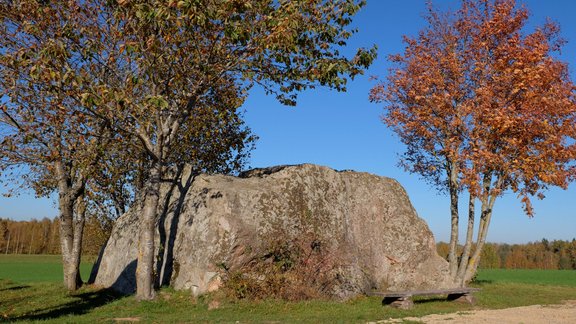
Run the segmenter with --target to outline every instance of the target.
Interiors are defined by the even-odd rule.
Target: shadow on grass
[[[10,318],[11,321],[31,321],[55,319],[65,316],[74,315],[80,315],[85,314],[94,309],[126,296],[118,293],[110,289],[101,289],[103,290],[92,291],[70,295],[75,300],[52,307],[43,309],[34,310],[23,315]]]
[[[0,293],[2,291],[13,291],[20,290],[28,288],[30,288],[30,286],[26,285],[20,285],[18,286],[14,286],[0,289]]]
[[[449,301],[446,296],[442,297],[433,297],[419,298],[414,300],[414,304],[416,305],[421,304],[435,303],[438,302],[453,303],[453,301]]]
[[[433,297],[427,296],[425,297],[417,297],[413,299],[414,306],[415,305],[424,305],[434,303],[439,303],[437,302],[449,304],[455,303],[453,304],[457,304],[459,303],[452,300],[450,300],[445,296],[441,296]],[[390,306],[389,301],[385,301],[383,298],[382,302],[382,306]]]
[[[495,282],[492,280],[486,280],[480,279],[482,280],[475,280],[472,282],[473,284],[481,286],[489,284],[493,284]]]

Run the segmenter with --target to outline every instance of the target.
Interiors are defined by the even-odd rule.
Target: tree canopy
[[[554,53],[559,51],[564,42],[560,37],[558,25],[550,21],[529,33],[524,32],[529,11],[512,0],[495,1],[489,0],[476,1],[462,0],[460,9],[453,13],[438,12],[430,3],[427,18],[428,25],[415,38],[405,37],[406,48],[404,53],[390,56],[390,60],[395,64],[386,80],[373,88],[370,94],[371,101],[385,104],[384,123],[393,129],[408,149],[402,156],[402,164],[411,172],[417,173],[441,189],[450,192],[452,229],[449,258],[452,273],[457,281],[468,281],[475,272],[490,221],[495,200],[507,190],[517,193],[528,215],[533,216],[530,197],[535,196],[542,198],[544,190],[551,186],[566,188],[575,175],[574,160],[576,156],[576,106],[575,87],[569,76],[567,64],[557,59]],[[461,191],[469,192],[468,229],[465,247],[459,267],[456,252],[458,240],[458,198]],[[477,199],[481,202],[479,227],[475,252],[471,254]]]
[[[355,31],[347,28],[364,2],[352,0],[297,1],[241,0],[185,0],[181,1],[129,0],[108,1],[100,0],[67,1],[5,0],[0,3],[3,36],[0,67],[7,77],[2,80],[2,89],[8,99],[2,110],[15,110],[18,117],[23,107],[32,107],[35,100],[48,100],[45,112],[60,116],[59,108],[68,116],[85,120],[86,130],[97,134],[98,124],[107,126],[114,145],[98,150],[88,149],[84,152],[102,152],[101,175],[97,180],[107,183],[119,179],[114,175],[132,165],[138,167],[136,194],[142,203],[140,246],[137,276],[137,297],[145,299],[153,298],[154,228],[158,212],[160,184],[172,169],[189,162],[196,171],[220,172],[239,169],[254,138],[243,124],[239,110],[251,87],[259,85],[285,105],[294,105],[299,91],[321,86],[344,92],[348,79],[361,73],[376,57],[376,48],[360,49],[350,58],[340,52]],[[29,89],[45,88],[46,94],[17,98],[12,94],[22,88],[22,84],[30,84]],[[113,148],[124,146],[131,154],[124,156],[114,153]],[[119,164],[109,163],[109,158],[122,156]],[[15,135],[20,140],[26,139],[28,131]],[[77,120],[61,124],[79,126]]]

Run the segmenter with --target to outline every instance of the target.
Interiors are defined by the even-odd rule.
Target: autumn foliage
[[[109,122],[92,118],[92,114],[83,103],[88,89],[96,86],[102,78],[106,78],[109,73],[91,54],[101,45],[93,40],[99,37],[94,28],[94,21],[99,19],[97,7],[92,3],[84,2],[82,6],[72,1],[0,1],[0,92],[2,96],[0,108],[0,174],[12,188],[15,182],[20,182],[22,187],[33,189],[38,196],[46,196],[57,191],[60,220],[60,241],[63,260],[64,282],[69,291],[77,289],[83,282],[79,272],[86,207],[86,194],[91,174],[98,172],[100,164],[105,157],[106,146],[115,139]]]
[[[402,164],[411,172],[417,173],[440,189],[449,192],[451,200],[452,231],[449,260],[452,274],[457,282],[465,283],[474,275],[486,237],[495,200],[507,190],[516,193],[523,203],[526,213],[531,217],[534,213],[530,201],[533,195],[543,199],[543,192],[550,186],[566,187],[575,176],[574,161],[576,157],[576,105],[575,88],[569,76],[567,64],[555,56],[564,42],[560,37],[558,25],[549,21],[528,34],[525,27],[529,14],[527,9],[518,5],[512,0],[495,1],[489,0],[463,0],[457,13],[437,12],[430,3],[427,18],[428,25],[415,38],[405,37],[405,53],[389,56],[394,65],[386,79],[371,90],[370,99],[385,106],[384,123],[393,129],[408,149],[402,156]],[[457,253],[459,215],[458,200],[462,192],[468,192],[468,230],[459,265]],[[476,244],[472,245],[476,213],[476,204],[480,202],[480,215]]]
[[[137,298],[150,299],[154,297],[154,237],[160,203],[160,187],[162,182],[179,180],[169,178],[187,165],[193,168],[192,173],[234,171],[241,167],[255,139],[243,122],[240,109],[251,87],[257,85],[286,105],[294,105],[299,91],[322,86],[345,92],[348,80],[362,73],[376,57],[376,47],[357,49],[355,55],[345,56],[341,51],[355,31],[349,27],[353,17],[364,4],[362,0],[290,1],[249,0],[197,1],[117,0],[52,1],[18,0],[0,2],[0,91],[4,97],[0,107],[0,151],[5,152],[0,159],[0,170],[3,174],[21,166],[34,168],[34,179],[25,183],[36,185],[48,192],[58,190],[64,260],[70,290],[75,290],[79,281],[77,273],[85,210],[93,202],[98,208],[119,211],[126,201],[138,200],[141,204],[137,284]]]

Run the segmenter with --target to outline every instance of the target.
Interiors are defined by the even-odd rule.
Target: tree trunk
[[[73,185],[64,165],[62,162],[56,162],[55,166],[57,171],[58,183],[60,220],[60,240],[63,263],[63,274],[65,287],[70,291],[75,291],[82,285],[79,269],[82,238],[82,233],[84,224],[83,219],[84,217],[82,204],[78,204],[76,200],[80,201],[83,196],[83,180]],[[78,210],[83,214],[78,215],[78,221],[74,222],[75,203],[79,206]]]
[[[452,162],[449,168],[449,183],[450,201],[451,223],[450,249],[448,258],[451,278],[455,279],[456,277],[458,266],[457,252],[458,246],[459,215],[458,206],[458,172],[457,168],[456,163]]]
[[[33,228],[31,232],[31,233],[29,249],[28,253],[29,255],[32,254],[34,238],[35,232]]]
[[[155,297],[154,286],[154,239],[156,218],[159,199],[160,185],[160,163],[156,161],[151,167],[150,172],[150,177],[145,186],[144,208],[140,218],[140,226],[139,249],[136,276],[136,281],[137,287],[136,294],[136,298],[140,300],[150,300]]]
[[[82,249],[83,230],[85,225],[85,218],[86,206],[84,200],[84,196],[82,195],[77,198],[76,207],[76,213],[74,221],[74,228],[73,247],[72,251],[71,260],[75,274],[71,272],[70,279],[75,275],[76,286],[80,287],[83,283],[79,269],[81,261]]]
[[[20,243],[21,231],[19,228],[18,233],[18,234],[16,238],[16,245],[15,250],[13,254],[19,254]]]
[[[70,291],[74,291],[79,288],[78,281],[79,272],[74,255],[74,250],[75,240],[74,229],[75,229],[73,217],[74,213],[74,207],[73,203],[66,193],[61,192],[59,201],[60,213],[60,240],[63,263],[64,286]]]
[[[470,257],[464,278],[464,283],[470,282],[476,273],[477,269],[480,259],[482,250],[484,246],[486,239],[492,212],[491,210],[487,210],[483,218],[485,218],[482,232],[479,232],[475,250],[472,256]]]
[[[56,237],[59,230],[58,226],[56,226],[56,221],[53,221],[50,229],[51,233],[51,236],[49,241],[48,254],[57,254],[57,242]]]
[[[469,197],[468,216],[468,221],[466,241],[461,258],[457,276],[457,282],[459,282],[460,286],[464,287],[466,284],[464,277],[466,270],[470,253],[472,246],[474,229],[475,215],[475,203],[476,197],[471,193]]]
[[[466,283],[470,282],[475,275],[478,267],[481,256],[481,253],[485,244],[490,223],[493,209],[497,196],[502,184],[502,177],[498,175],[493,190],[490,189],[493,175],[489,173],[485,174],[483,183],[484,187],[484,194],[481,200],[481,215],[476,246],[474,252],[468,262],[463,280]]]
[[[475,250],[473,254],[468,263],[464,280],[467,284],[473,278],[476,273],[479,263],[481,255],[482,250],[485,244],[486,239],[494,205],[496,198],[496,193],[484,201],[482,202],[482,206],[481,225],[479,231]]]
[[[5,253],[7,256],[9,248],[10,244],[11,233],[9,230],[8,235],[8,237],[6,249]]]

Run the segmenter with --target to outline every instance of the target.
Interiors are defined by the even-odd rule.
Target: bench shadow
[[[426,304],[438,302],[451,302],[445,296],[443,297],[428,297],[424,299],[416,299],[414,300],[414,304]]]
[[[76,300],[63,304],[52,307],[42,309],[38,309],[30,312],[23,315],[10,318],[10,321],[36,321],[56,319],[70,315],[80,315],[85,314],[94,309],[126,296],[116,292],[111,289],[101,289],[101,290],[86,292],[72,295]]]
[[[447,299],[444,295],[444,297],[433,297],[417,298],[412,300],[415,305],[418,304],[425,304],[437,302],[442,302],[447,301]],[[384,297],[381,302],[382,306],[390,306],[391,302],[392,302],[397,299],[396,298]]]
[[[450,303],[454,302],[446,298],[446,296],[439,296],[437,297],[421,297],[415,298],[412,300],[415,305],[422,304],[426,304],[440,302],[445,302]],[[382,300],[382,306],[390,306],[390,303],[396,299],[387,297]]]

